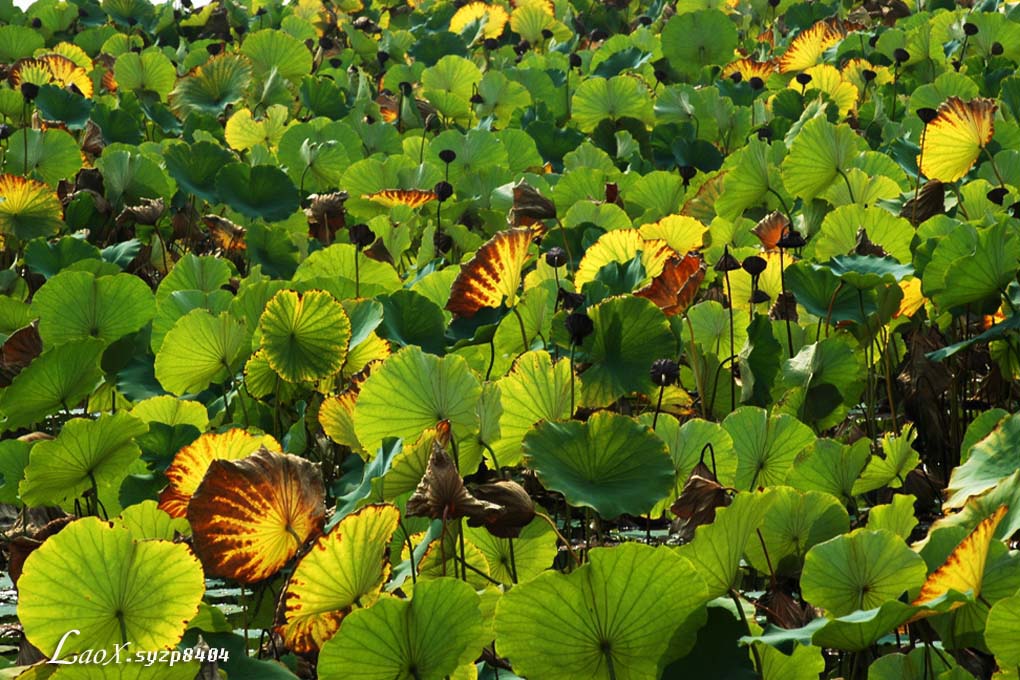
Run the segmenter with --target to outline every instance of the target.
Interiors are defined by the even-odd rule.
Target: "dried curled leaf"
[[[491,518],[497,518],[502,509],[499,505],[475,498],[466,488],[456,466],[440,441],[435,441],[433,445],[426,471],[414,492],[407,502],[407,515],[412,516],[424,516],[436,519],[452,519],[462,517],[468,517],[477,521],[486,522]]]
[[[501,480],[494,483],[479,485],[473,489],[474,496],[482,501],[497,505],[501,509],[495,514],[486,513],[482,518],[471,517],[468,522],[469,526],[483,526],[493,535],[502,538],[513,538],[518,537],[522,529],[530,523],[535,516],[534,502],[523,487],[512,481]]]

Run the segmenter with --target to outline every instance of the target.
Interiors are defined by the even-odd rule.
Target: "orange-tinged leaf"
[[[471,23],[484,19],[485,23],[483,30],[484,38],[498,38],[502,33],[509,19],[509,15],[501,5],[489,5],[484,2],[477,1],[468,3],[457,10],[451,19],[449,30],[453,33],[460,33]]]
[[[962,593],[972,592],[975,598],[980,595],[988,552],[997,527],[1008,511],[1008,506],[1001,506],[998,510],[981,522],[953,551],[942,566],[930,575],[922,587],[920,594],[913,603],[916,606],[927,605],[952,590]],[[961,602],[953,604],[952,608],[963,606]]]
[[[227,578],[246,583],[256,583],[272,576],[288,562],[308,540],[320,535],[325,521],[325,489],[320,466],[297,456],[275,453],[264,448],[241,460],[214,460],[189,503],[187,517],[193,531],[194,547],[208,574]]]
[[[59,229],[61,223],[62,209],[57,193],[47,185],[39,181],[15,175],[5,174],[0,176],[0,233],[14,235],[27,239],[49,234]]]
[[[93,94],[93,84],[86,71],[69,58],[58,54],[47,54],[37,58],[22,59],[15,63],[9,76],[11,84],[17,89],[24,82],[34,83],[38,85],[55,84],[66,88],[73,85],[81,95],[87,98],[91,98]]]
[[[770,76],[778,71],[774,61],[770,60],[762,62],[748,57],[744,57],[731,63],[724,68],[721,75],[725,78],[732,78],[735,73],[739,73],[742,81],[746,82],[756,77],[763,81],[767,81]]]
[[[922,174],[929,178],[947,182],[954,182],[967,174],[984,148],[991,140],[994,133],[994,120],[997,104],[994,99],[979,98],[966,102],[954,96],[949,98],[939,106],[937,116],[926,126],[921,152],[918,156]]]
[[[667,260],[660,275],[654,278],[650,284],[634,293],[637,296],[647,298],[661,308],[668,317],[683,313],[692,303],[706,273],[705,264],[699,253],[691,252],[682,258],[674,256]]]
[[[338,630],[342,620],[354,606],[368,607],[377,599],[390,572],[387,556],[390,541],[399,524],[400,512],[394,505],[370,505],[346,517],[328,534],[319,538],[297,565],[287,587],[285,598],[285,623],[277,628],[288,648],[301,654],[315,651]]]
[[[840,41],[846,34],[842,25],[834,19],[817,22],[812,26],[800,32],[791,42],[786,51],[779,60],[779,68],[782,73],[804,70],[818,63],[825,51]]]
[[[666,261],[677,254],[666,241],[657,239],[649,240],[645,239],[640,231],[635,229],[616,229],[603,234],[585,253],[579,264],[574,280],[575,289],[579,290],[587,283],[594,280],[600,269],[607,264],[614,262],[625,264],[641,253],[647,282],[661,273]]]
[[[221,433],[206,433],[187,446],[178,451],[166,472],[168,485],[159,496],[159,507],[173,517],[186,517],[187,507],[192,495],[201,483],[210,464],[215,460],[238,460],[250,455],[262,447],[275,451],[282,451],[279,443],[270,435],[253,435],[242,429],[237,428]]]
[[[766,252],[774,252],[778,250],[778,243],[788,229],[789,225],[789,221],[780,211],[775,211],[760,220],[752,230]]]
[[[378,203],[386,207],[391,208],[401,205],[405,205],[413,208],[417,208],[427,203],[436,199],[436,194],[431,191],[416,189],[387,189],[368,194],[363,195],[362,198]]]
[[[922,283],[920,278],[910,278],[899,283],[903,296],[898,311],[894,313],[893,318],[897,318],[901,316],[911,317],[923,306],[927,299],[922,292]]]
[[[515,228],[499,232],[480,247],[470,261],[463,265],[453,285],[446,309],[461,317],[472,317],[483,307],[498,307],[506,297],[508,306],[514,305],[521,280],[521,271],[529,256],[528,251],[534,237],[532,230],[527,228]]]

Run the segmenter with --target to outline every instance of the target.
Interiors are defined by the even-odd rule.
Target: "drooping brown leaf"
[[[480,500],[497,505],[501,509],[494,515],[487,514],[480,518],[470,518],[468,522],[469,526],[484,526],[492,535],[503,538],[514,538],[519,536],[521,530],[530,523],[535,516],[534,502],[523,487],[512,481],[503,480],[492,483],[479,485],[473,489],[473,495]]]
[[[692,304],[706,273],[706,265],[698,252],[690,252],[682,258],[672,255],[665,263],[662,272],[643,288],[635,292],[635,296],[647,298],[661,308],[668,317],[683,313]]]
[[[930,180],[921,187],[916,198],[912,198],[905,203],[901,209],[899,215],[909,220],[915,227],[934,216],[945,213],[945,195],[944,184],[937,180]]]
[[[106,145],[103,137],[101,128],[91,120],[88,120],[81,136],[81,147],[83,151],[95,157],[101,154]]]
[[[541,220],[556,218],[556,208],[554,203],[540,194],[535,188],[522,179],[513,186],[513,205],[510,212],[510,222],[513,227],[530,226]]]
[[[38,322],[34,322],[11,334],[0,348],[0,387],[7,387],[15,376],[42,352],[42,341],[37,329]]]
[[[319,465],[297,456],[272,452],[264,448],[241,460],[213,460],[188,505],[187,518],[192,527],[195,551],[209,574],[247,583],[259,582],[273,575],[287,563],[308,540],[321,534],[325,519],[325,488]]]
[[[798,322],[797,303],[796,298],[792,292],[788,291],[779,294],[769,311],[770,318],[774,320],[788,320],[794,322]]]
[[[161,198],[142,198],[140,204],[133,206],[126,206],[116,218],[116,226],[122,226],[132,223],[146,225],[154,225],[159,219],[165,211],[165,201]]]
[[[775,626],[786,629],[794,629],[804,626],[815,617],[812,608],[802,605],[790,594],[775,586],[770,586],[763,594],[759,601],[765,609],[766,619]]]
[[[475,498],[465,487],[464,481],[441,441],[436,440],[433,445],[426,471],[414,492],[407,501],[406,511],[409,516],[423,516],[435,519],[453,519],[461,517],[468,517],[485,523],[488,519],[498,517],[501,506]]]
[[[331,244],[337,231],[346,227],[346,219],[345,202],[349,197],[347,191],[338,191],[324,194],[313,194],[309,197],[311,202],[305,213],[309,222],[309,235],[324,244]]]
[[[201,219],[209,231],[210,235],[218,250],[229,256],[238,254],[246,250],[246,229],[228,219],[212,214],[207,214]]]
[[[867,256],[884,257],[889,255],[880,245],[876,244],[870,240],[864,227],[859,227],[856,236],[856,242],[854,250],[854,254]]]
[[[778,211],[774,211],[760,220],[752,230],[761,243],[763,248],[767,252],[774,252],[778,250],[778,244],[780,240],[786,232],[789,226],[789,221],[783,213]]]
[[[689,477],[676,501],[671,505],[670,510],[678,519],[673,528],[684,541],[692,539],[697,527],[714,521],[717,508],[728,506],[732,500],[725,487],[718,483],[717,478],[703,462],[699,462],[692,470]]]

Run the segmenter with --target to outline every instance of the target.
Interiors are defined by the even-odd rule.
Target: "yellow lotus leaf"
[[[288,648],[301,654],[315,651],[337,631],[343,618],[355,607],[368,607],[377,599],[390,572],[387,555],[391,539],[398,526],[400,512],[394,505],[370,505],[346,517],[329,533],[319,538],[295,569],[287,588],[284,603],[285,623],[277,628]]]
[[[214,460],[188,506],[187,518],[192,528],[195,552],[202,562],[207,574],[227,578],[249,584],[265,580],[281,569],[308,541],[321,533],[325,520],[325,488],[320,466],[292,454],[280,454],[263,448],[240,460]]]
[[[991,140],[994,133],[994,118],[997,107],[995,99],[979,98],[966,102],[955,96],[949,98],[939,106],[936,117],[926,126],[921,152],[918,156],[921,171],[926,177],[944,182],[954,182],[967,174],[984,148]]]
[[[242,429],[237,428],[221,433],[206,433],[179,451],[166,471],[168,485],[159,496],[159,507],[173,517],[186,517],[188,503],[214,460],[239,460],[255,452],[261,447],[278,452],[282,450],[278,442],[270,435],[253,435]]]
[[[617,229],[603,234],[586,252],[580,262],[574,278],[575,289],[580,290],[584,284],[594,280],[600,269],[607,264],[614,262],[625,264],[641,253],[646,278],[641,285],[647,285],[650,281],[661,273],[667,260],[678,253],[664,240],[658,239],[646,240],[638,229]]]
[[[669,215],[654,223],[642,225],[639,230],[642,237],[647,240],[659,239],[664,241],[678,254],[682,255],[694,250],[699,250],[704,245],[704,237],[709,229],[699,221],[691,217],[683,215]]]
[[[485,19],[483,31],[484,38],[498,38],[502,33],[510,17],[504,8],[500,5],[491,5],[484,2],[471,2],[457,9],[450,21],[450,33],[461,33],[465,27],[473,22]]]
[[[998,510],[981,522],[953,551],[942,565],[930,575],[922,587],[920,594],[912,603],[916,606],[927,605],[946,594],[951,590],[961,593],[971,592],[976,599],[980,594],[988,553],[996,529],[1008,511],[1008,506],[1001,506]],[[952,608],[962,606],[963,602],[953,603]]]
[[[812,26],[800,32],[791,42],[786,51],[779,60],[779,68],[782,73],[801,71],[817,64],[826,50],[842,40],[846,33],[842,26],[835,20],[818,21]]]
[[[436,199],[436,194],[430,191],[415,189],[386,189],[362,196],[363,199],[370,200],[381,205],[388,208],[392,208],[400,205],[404,205],[413,208],[417,208],[431,201]]]
[[[859,94],[858,88],[853,84],[845,80],[839,70],[828,64],[821,64],[805,69],[804,73],[811,76],[811,80],[804,88],[805,92],[812,90],[818,90],[828,95],[837,106],[840,115],[845,115],[849,111],[854,108]],[[795,80],[791,80],[789,87],[799,91],[803,87]]]

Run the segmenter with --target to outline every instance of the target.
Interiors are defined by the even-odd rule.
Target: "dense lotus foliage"
[[[202,7],[135,0],[38,0],[22,9],[0,1],[0,544],[12,604],[0,630],[4,678],[511,679],[1016,680],[1020,671],[1020,389],[1020,6],[995,0],[673,0],[217,0]],[[123,647],[162,654],[160,663],[93,663]]]

